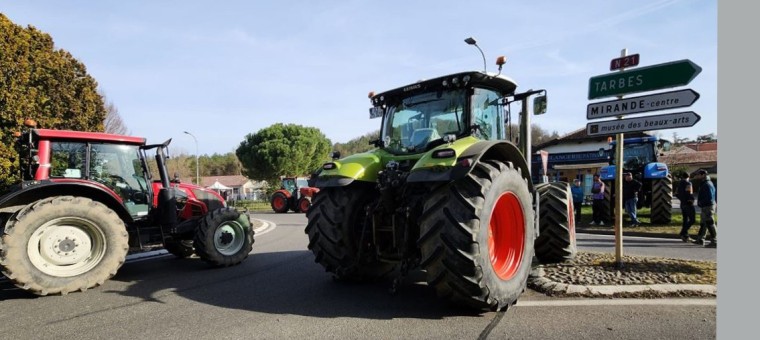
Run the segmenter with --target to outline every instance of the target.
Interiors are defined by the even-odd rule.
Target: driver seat
[[[411,136],[410,141],[411,145],[417,150],[424,148],[430,140],[433,140],[441,138],[436,129],[430,128],[422,128],[414,130]]]

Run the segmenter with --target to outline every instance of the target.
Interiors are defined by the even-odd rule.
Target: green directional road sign
[[[650,91],[686,85],[690,83],[701,71],[701,67],[686,59],[683,60],[671,62],[619,72],[610,73],[593,77],[589,79],[589,90],[588,99],[594,99],[634,93]]]

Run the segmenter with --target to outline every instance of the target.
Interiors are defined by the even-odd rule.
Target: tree
[[[106,114],[104,124],[104,132],[109,133],[123,135],[129,135],[130,133],[125,123],[119,113],[118,109],[112,101],[106,99],[106,106],[105,104]],[[101,94],[104,99],[106,95]]]
[[[537,145],[560,137],[559,133],[555,131],[550,132],[542,128],[536,124],[531,124],[531,145]],[[510,139],[510,130],[511,132],[511,140],[516,143],[519,132],[519,126],[516,124],[510,124],[507,129],[507,139]]]
[[[375,130],[377,131],[370,132],[362,136],[352,139],[345,143],[335,143],[333,146],[333,150],[341,152],[341,158],[353,154],[365,152],[375,148],[374,146],[369,144],[370,141],[375,140],[379,138],[379,130]]]
[[[252,179],[259,180],[265,180],[271,183],[279,183],[279,176],[297,176],[310,174],[321,166],[328,159],[331,146],[330,140],[317,128],[298,125],[277,123],[252,134],[248,134],[236,150],[236,154],[243,167],[243,174]]]
[[[11,22],[6,16],[0,13],[0,191],[18,179],[18,173],[12,169],[18,165],[16,157],[14,132],[20,132],[24,120],[30,118],[37,121],[39,128],[70,129],[84,131],[102,131],[106,112],[102,98],[97,92],[97,82],[87,74],[85,66],[65,50],[55,48],[52,37],[31,26],[24,28]]]

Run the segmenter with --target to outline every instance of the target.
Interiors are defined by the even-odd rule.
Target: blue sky
[[[702,96],[691,108],[667,111],[693,110],[703,118],[692,128],[660,131],[664,138],[672,139],[674,130],[682,138],[717,132],[717,2],[705,0],[595,1],[186,1],[29,1],[1,2],[0,11],[16,24],[34,26],[52,36],[58,48],[65,49],[84,63],[110,102],[115,104],[133,135],[147,137],[150,144],[172,138],[174,152],[195,153],[195,142],[182,131],[189,131],[197,137],[201,154],[233,152],[246,135],[278,122],[317,127],[333,142],[343,142],[379,128],[380,120],[369,120],[367,92],[388,90],[419,80],[462,71],[483,69],[483,61],[477,49],[462,42],[471,35],[486,54],[488,71],[496,71],[495,60],[498,55],[508,56],[503,73],[517,81],[519,90],[546,88],[549,95],[549,112],[533,121],[545,129],[565,134],[586,126],[588,78],[609,72],[609,63],[624,48],[641,55],[640,67],[689,58],[704,69],[689,86]]]

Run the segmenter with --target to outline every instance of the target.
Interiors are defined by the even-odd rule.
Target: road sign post
[[[610,64],[610,71],[620,70],[616,72],[590,77],[589,84],[588,100],[617,96],[617,100],[592,103],[587,106],[587,120],[615,117],[618,119],[587,124],[586,130],[587,136],[607,135],[616,134],[615,162],[619,165],[623,164],[623,147],[624,133],[688,127],[695,125],[700,119],[699,115],[691,111],[629,119],[623,119],[624,115],[691,106],[699,97],[699,94],[690,89],[660,93],[624,99],[624,95],[657,90],[687,85],[701,72],[701,67],[687,59],[638,68],[631,70],[625,70],[626,67],[638,65],[640,58],[638,54],[627,56],[627,49],[622,49],[620,58],[613,59]],[[622,266],[622,166],[616,166],[614,189],[616,193],[614,203],[615,212],[614,217],[616,265]]]

